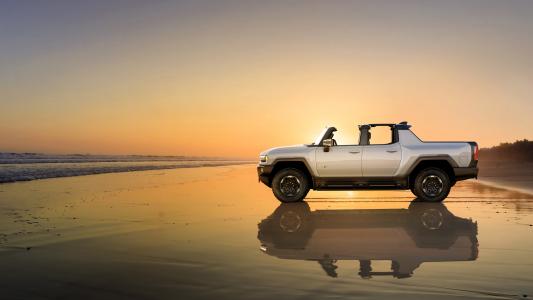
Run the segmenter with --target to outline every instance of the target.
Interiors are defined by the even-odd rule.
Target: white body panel
[[[309,170],[314,176],[318,176],[315,161],[315,150],[323,147],[312,147],[305,145],[294,145],[292,146],[280,147],[272,148],[262,152],[260,155],[268,155],[268,159],[267,163],[260,163],[260,165],[267,165],[272,163],[277,160],[281,159],[286,160],[286,159],[291,160],[291,159],[304,160]]]
[[[400,165],[402,149],[399,143],[393,143],[395,144],[377,145],[368,145],[362,146],[363,153],[362,158],[362,177],[391,177],[395,175]]]
[[[361,177],[362,175],[361,163],[362,151],[362,146],[354,145],[348,145],[344,146],[335,146],[330,148],[328,152],[325,152],[323,147],[316,147],[316,166],[319,176],[324,177]]]
[[[396,172],[396,176],[407,176],[412,166],[419,158],[441,156],[446,156],[451,158],[453,167],[466,167],[470,164],[472,157],[472,150],[470,144],[463,142],[423,142],[416,137],[410,130],[399,130],[399,139],[402,149],[402,159],[398,171]]]

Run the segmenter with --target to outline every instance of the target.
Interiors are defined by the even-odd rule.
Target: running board
[[[377,190],[404,189],[409,189],[407,179],[378,178],[352,178],[348,179],[344,178],[314,178],[314,190],[364,190],[368,189]]]

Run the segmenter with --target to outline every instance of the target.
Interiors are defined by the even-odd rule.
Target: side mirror
[[[329,152],[329,148],[333,146],[333,142],[332,139],[324,139],[322,143],[322,144],[324,148],[324,152]]]

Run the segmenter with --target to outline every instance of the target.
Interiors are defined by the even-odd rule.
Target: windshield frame
[[[338,130],[334,127],[325,127],[316,138],[314,142],[310,145],[318,146],[321,145],[322,142],[325,136],[326,135],[336,131]]]

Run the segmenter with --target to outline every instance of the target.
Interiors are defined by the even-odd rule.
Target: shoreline
[[[499,182],[498,180],[493,180],[479,179],[475,181],[472,182],[476,182],[475,183],[494,188],[507,190],[521,193],[531,195],[533,195],[533,187],[530,186],[526,187],[515,185],[510,184],[503,181]]]
[[[533,194],[533,163],[529,162],[492,161],[480,161],[478,165],[479,169],[478,183],[498,188],[502,188],[515,191],[529,194]]]
[[[44,179],[48,179],[74,177],[104,174],[162,170],[166,170],[188,168],[214,167],[225,166],[252,164],[252,161],[183,161],[181,164],[157,165],[157,161],[150,165],[143,164],[141,165],[120,165],[119,163],[107,162],[101,162],[94,163],[90,162],[76,163],[62,163],[22,164],[22,167],[13,164],[5,165],[0,165],[0,185],[19,182],[25,182]],[[97,166],[98,163],[103,165]],[[30,168],[25,167],[30,165]]]

